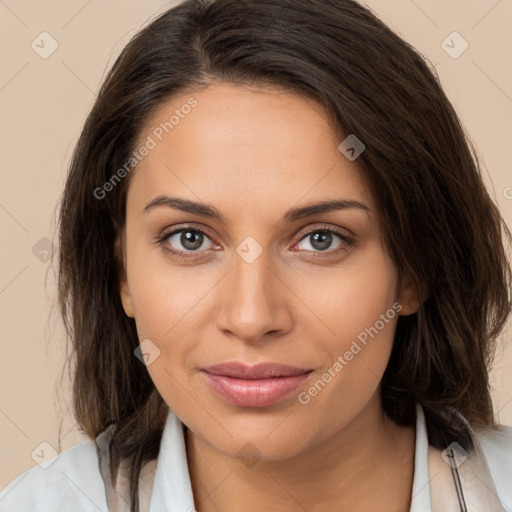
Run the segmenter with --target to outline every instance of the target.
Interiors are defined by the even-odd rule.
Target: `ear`
[[[125,260],[121,244],[121,234],[116,237],[114,248],[115,255],[119,271],[119,288],[122,305],[125,312],[127,316],[132,318],[134,317],[132,304],[131,297],[127,281],[127,278],[125,266]]]
[[[422,294],[417,290],[409,276],[404,276],[402,279],[398,301],[402,307],[400,311],[400,316],[407,316],[416,313],[428,296],[426,292]]]

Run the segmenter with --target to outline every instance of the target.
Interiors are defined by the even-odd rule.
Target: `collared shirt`
[[[44,468],[37,465],[16,478],[0,493],[0,512],[109,512],[105,482],[100,471],[97,448],[93,441],[85,441],[66,450],[44,463]],[[170,409],[162,437],[150,495],[147,497],[149,512],[195,512],[194,502],[186,455],[184,425]],[[512,427],[502,426],[498,431],[487,430],[477,434],[493,482],[503,511],[512,512]],[[431,484],[438,474],[429,474],[429,459],[434,451],[428,444],[424,413],[418,403],[416,418],[416,433],[414,471],[410,512],[435,512],[431,502]],[[478,512],[495,512],[488,510],[478,510]],[[453,508],[458,512],[461,508]]]

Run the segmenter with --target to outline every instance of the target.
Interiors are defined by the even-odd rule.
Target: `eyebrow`
[[[285,222],[291,222],[317,214],[340,210],[351,209],[359,209],[366,212],[371,213],[371,209],[366,205],[358,201],[347,199],[338,199],[312,203],[302,207],[294,208],[285,213],[282,219]],[[147,212],[157,207],[167,207],[210,218],[215,219],[221,222],[225,223],[225,218],[215,207],[198,202],[175,197],[169,197],[164,195],[160,195],[154,199],[144,207],[143,212]]]

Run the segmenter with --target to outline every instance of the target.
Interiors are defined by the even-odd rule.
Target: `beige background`
[[[72,1],[0,0],[0,42],[2,66],[0,72],[1,146],[0,225],[3,233],[0,272],[0,300],[2,355],[0,363],[0,489],[17,475],[36,464],[30,454],[53,451],[46,443],[58,449],[58,427],[61,422],[62,450],[82,440],[69,413],[69,381],[64,380],[61,394],[56,394],[63,362],[65,335],[55,308],[55,278],[46,260],[55,228],[54,208],[62,189],[71,152],[105,71],[132,35],[157,14],[170,6],[172,1]],[[387,23],[427,56],[436,67],[442,83],[486,165],[486,180],[508,223],[512,227],[512,143],[512,76],[510,59],[512,0],[414,0],[372,0],[367,2]],[[496,405],[501,423],[512,424],[512,346],[510,342],[498,355],[492,380]],[[470,44],[456,60],[445,52],[441,43],[455,30]],[[31,46],[45,30],[58,42],[58,49],[45,60]],[[447,40],[452,52],[462,49],[463,40],[451,37]],[[510,341],[510,326],[502,337],[503,342]]]

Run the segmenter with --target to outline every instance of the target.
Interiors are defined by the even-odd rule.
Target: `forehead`
[[[179,193],[195,200],[200,199],[234,206],[247,208],[262,207],[275,208],[282,203],[296,204],[303,198],[308,201],[330,197],[347,197],[372,203],[355,163],[348,160],[338,149],[341,139],[323,106],[318,101],[291,92],[265,86],[251,88],[216,82],[199,91],[178,94],[160,105],[152,115],[139,135],[137,148],[145,144],[152,147],[137,166],[130,184],[128,201],[143,207],[142,203],[159,194],[175,195]]]

